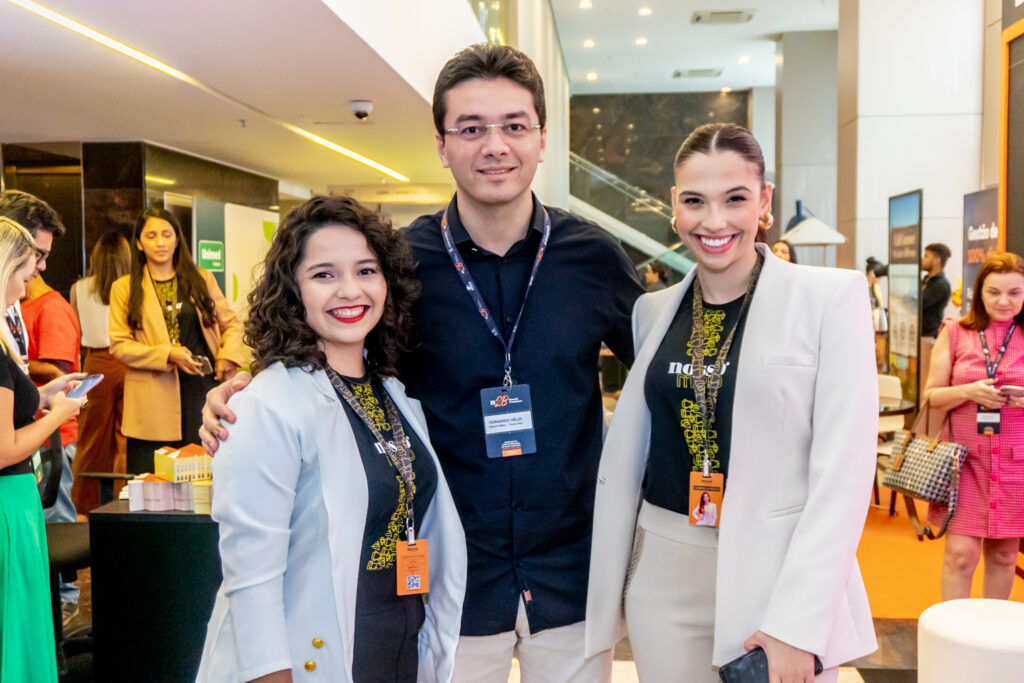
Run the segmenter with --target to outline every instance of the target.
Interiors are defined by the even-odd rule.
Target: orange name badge
[[[707,478],[699,471],[690,473],[689,500],[689,521],[691,525],[714,527],[719,527],[724,489],[724,475],[720,473],[712,473]]]
[[[396,545],[397,591],[398,596],[429,593],[428,541],[424,539],[417,539],[415,544],[411,545],[405,541],[399,540]]]

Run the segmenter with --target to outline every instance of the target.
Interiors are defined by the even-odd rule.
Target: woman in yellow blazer
[[[127,472],[134,473],[153,471],[153,450],[165,445],[180,445],[196,442],[206,392],[220,381],[229,379],[245,361],[241,324],[210,273],[195,266],[175,216],[161,208],[144,209],[136,221],[133,233],[133,255],[130,275],[117,279],[111,289],[109,329],[111,354],[127,366],[122,429],[127,438]]]

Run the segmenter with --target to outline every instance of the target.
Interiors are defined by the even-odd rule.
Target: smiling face
[[[722,273],[742,269],[745,274],[752,268],[756,257],[754,246],[758,230],[758,218],[770,209],[772,190],[770,185],[763,186],[755,165],[733,151],[716,151],[709,154],[695,153],[675,170],[676,185],[671,189],[673,211],[676,216],[676,228],[681,240],[692,250],[700,267],[708,273]]]
[[[295,274],[305,312],[305,319],[316,334],[329,364],[340,373],[355,376],[363,375],[363,352],[366,337],[382,317],[387,297],[387,284],[376,254],[370,248],[364,235],[352,228],[342,225],[328,225],[313,232],[307,241]]]
[[[5,286],[5,309],[11,307],[24,296],[28,282],[37,274],[35,253],[29,258],[13,272]]]
[[[456,133],[437,134],[438,153],[444,166],[451,170],[461,200],[484,206],[512,204],[530,195],[530,187],[539,163],[543,161],[546,141],[546,130],[531,129],[527,135],[513,139],[496,129],[487,129],[487,133],[479,140],[465,140]],[[469,79],[445,92],[446,111],[444,121],[444,129],[464,129],[468,127],[518,123],[528,127],[539,123],[531,92],[507,78],[489,79]]]
[[[997,321],[1009,321],[1018,315],[1024,305],[1024,276],[1017,272],[1009,272],[1005,273],[990,273],[985,279],[981,289],[982,305],[991,319]]]
[[[178,241],[175,229],[167,220],[150,216],[146,221],[136,241],[136,247],[143,252],[147,264],[154,266],[172,265]]]

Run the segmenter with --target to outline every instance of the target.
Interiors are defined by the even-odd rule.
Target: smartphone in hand
[[[214,371],[211,362],[209,358],[203,355],[198,355],[193,358],[201,365],[201,371],[203,375],[212,375]]]
[[[719,669],[720,678],[727,683],[769,683],[769,672],[767,656],[762,648],[758,647],[727,663]],[[814,660],[814,675],[816,676],[822,673],[824,667],[816,654]]]
[[[94,387],[105,378],[103,374],[93,374],[87,376],[74,388],[67,392],[66,396],[69,398],[82,398]]]
[[[1013,385],[1002,385],[997,387],[1000,392],[1006,396],[1015,398],[1024,397],[1024,387]]]

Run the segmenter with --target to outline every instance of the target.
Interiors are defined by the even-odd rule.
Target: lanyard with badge
[[[413,504],[414,488],[412,459],[407,448],[403,424],[397,408],[385,389],[382,397],[394,438],[393,443],[389,443],[381,433],[375,421],[370,417],[341,376],[328,366],[326,371],[336,392],[365,424],[402,479],[405,488],[406,524],[406,542],[396,541],[397,594],[401,596],[429,592],[428,539],[416,539]]]
[[[1011,325],[1006,334],[995,359],[991,358],[984,329],[979,332],[982,348],[984,355],[987,374],[989,379],[995,379],[997,369],[1003,358],[1017,325]],[[979,404],[977,410],[977,433],[991,435],[1000,433],[1001,408],[988,409]]]
[[[505,353],[503,386],[482,389],[480,393],[483,417],[487,456],[492,459],[536,453],[536,441],[532,413],[532,404],[529,384],[516,384],[512,378],[511,351],[520,323],[528,296],[548,243],[551,231],[551,221],[547,211],[543,210],[544,224],[542,236],[520,308],[508,341],[502,335],[457,248],[448,225],[446,209],[442,217],[441,230],[447,252],[468,293],[492,335],[501,343]]]
[[[764,256],[758,252],[756,262],[736,321],[719,350],[712,366],[705,369],[705,343],[703,297],[699,275],[693,279],[693,329],[691,339],[691,361],[693,388],[703,429],[701,470],[690,472],[689,500],[692,511],[688,518],[691,525],[719,527],[721,516],[720,512],[725,482],[723,472],[712,472],[708,442],[712,434],[719,391],[723,382],[723,369],[737,329],[752,298],[764,261]]]

